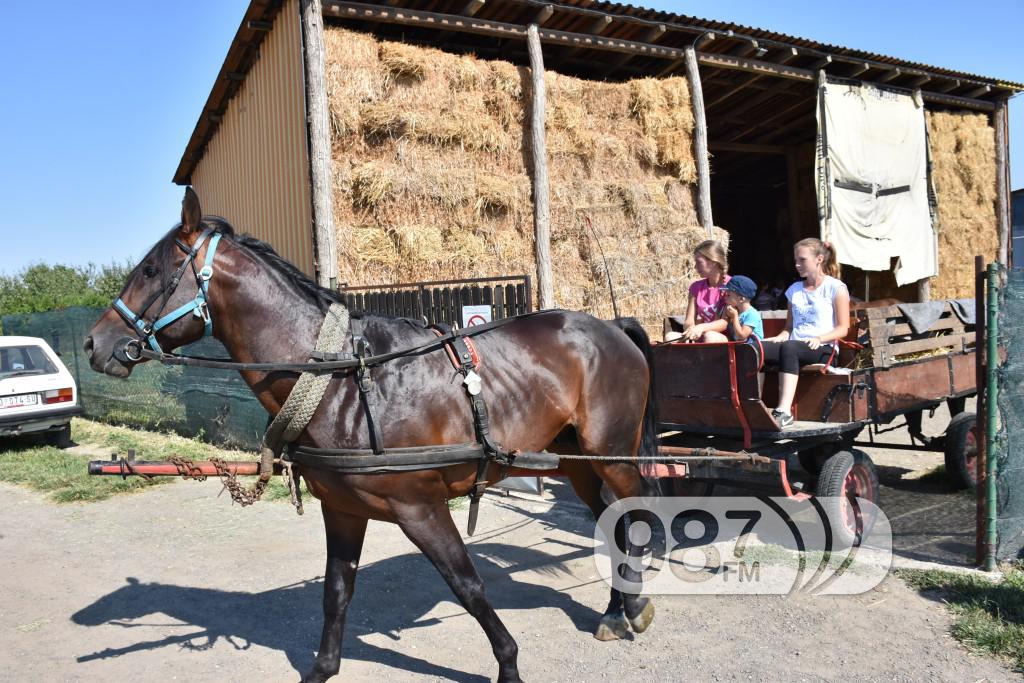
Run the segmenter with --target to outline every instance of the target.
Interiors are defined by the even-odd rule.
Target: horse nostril
[[[85,353],[91,355],[93,350],[94,344],[93,339],[90,335],[84,340],[83,349]]]

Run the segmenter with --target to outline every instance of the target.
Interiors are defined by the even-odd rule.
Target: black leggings
[[[831,345],[823,345],[816,349],[810,349],[806,341],[789,340],[784,342],[762,342],[765,364],[777,366],[782,373],[799,374],[799,368],[804,365],[828,362],[833,350]]]

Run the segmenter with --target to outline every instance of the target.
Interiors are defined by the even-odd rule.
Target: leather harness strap
[[[373,351],[368,340],[361,334],[356,334],[356,325],[362,326],[363,320],[352,320],[352,346],[354,358],[359,361],[355,375],[361,403],[363,407],[367,422],[371,446],[374,453],[379,455],[385,453],[383,438],[379,422],[374,417],[377,393],[374,389],[373,379],[369,368],[364,361],[369,357],[373,357]]]
[[[514,459],[514,454],[504,450],[491,440],[489,428],[489,417],[486,404],[482,395],[482,380],[476,371],[479,361],[479,354],[467,337],[453,334],[451,328],[443,323],[431,326],[437,335],[445,339],[444,343],[451,361],[457,372],[463,376],[463,383],[469,396],[473,413],[475,433],[482,448],[473,485],[470,494],[470,507],[467,534],[472,536],[475,530],[479,509],[479,501],[489,483],[485,478],[488,464],[493,460],[504,467],[508,467]]]

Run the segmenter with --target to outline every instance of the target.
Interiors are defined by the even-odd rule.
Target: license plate
[[[30,406],[38,404],[39,400],[38,394],[33,393],[11,396],[0,397],[0,409],[7,408]]]

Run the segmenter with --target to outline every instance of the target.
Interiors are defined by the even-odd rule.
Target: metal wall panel
[[[287,0],[275,19],[273,28],[259,47],[260,55],[236,94],[229,102],[219,126],[192,174],[193,185],[199,195],[204,213],[223,216],[240,232],[248,233],[271,244],[276,251],[308,275],[313,276],[313,246],[302,49],[299,0]]]

